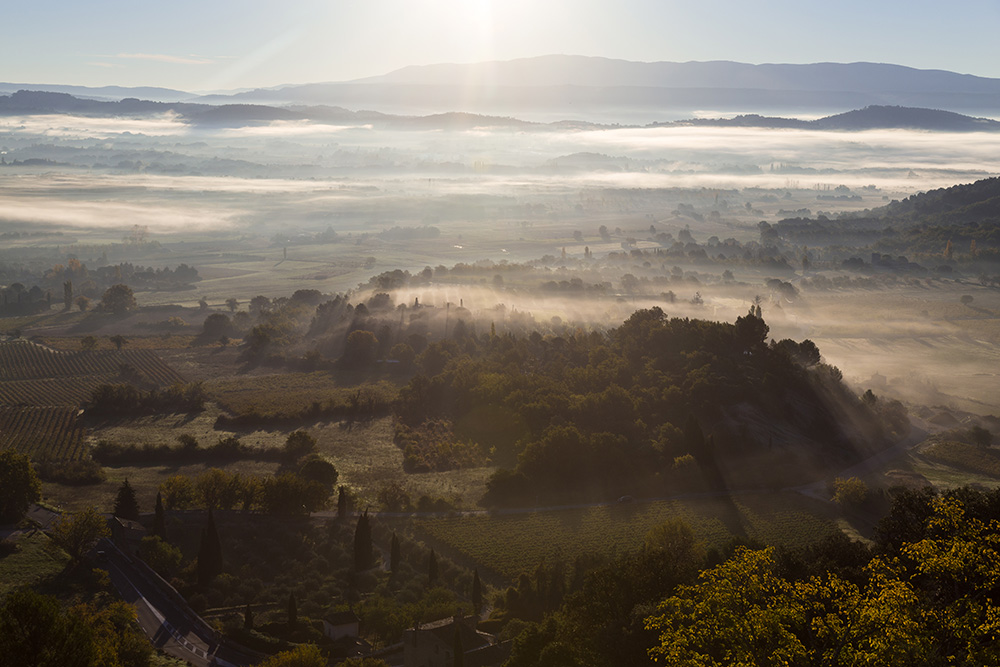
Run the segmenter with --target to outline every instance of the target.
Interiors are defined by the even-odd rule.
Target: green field
[[[542,560],[562,559],[570,563],[579,555],[589,553],[613,554],[638,548],[649,529],[675,517],[683,518],[707,547],[717,547],[738,536],[773,544],[795,546],[807,544],[838,529],[828,506],[792,493],[777,493],[766,495],[740,496],[732,504],[720,499],[674,500],[517,514],[480,515],[416,520],[415,528],[425,538],[460,557],[472,560],[505,577],[512,578],[525,571],[530,571]]]
[[[16,552],[0,557],[0,598],[14,588],[26,585],[34,585],[61,572],[69,560],[67,555],[52,544],[48,537],[40,532],[23,533],[14,539],[19,548]]]

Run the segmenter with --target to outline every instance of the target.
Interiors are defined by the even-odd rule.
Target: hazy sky
[[[599,56],[644,61],[733,60],[745,62],[886,62],[928,69],[941,69],[1000,78],[1000,43],[995,34],[1000,24],[1000,3],[995,0],[835,0],[283,0],[176,0],[169,2],[102,0],[32,0],[6,4],[0,24],[0,81],[51,84],[158,86],[198,91],[352,79],[381,74],[411,64],[500,60],[557,53]]]

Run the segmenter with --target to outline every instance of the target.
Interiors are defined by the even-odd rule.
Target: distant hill
[[[7,94],[22,90],[70,94],[78,97],[106,101],[116,101],[128,98],[137,98],[160,102],[172,102],[185,101],[195,98],[196,94],[171,89],[155,87],[124,87],[118,86],[90,87],[74,85],[61,85],[35,84],[0,82],[0,94]]]
[[[522,130],[593,129],[607,126],[579,121],[569,122],[537,123],[506,116],[451,112],[418,116],[388,114],[375,111],[352,111],[342,107],[325,105],[291,105],[284,107],[254,104],[212,104],[183,102],[171,103],[127,98],[116,102],[81,98],[65,93],[21,90],[7,96],[0,96],[0,115],[45,114],[74,114],[100,117],[121,116],[146,116],[174,112],[193,125],[236,127],[280,121],[306,121],[351,124],[365,124],[394,129],[467,129],[477,127],[509,128]],[[768,117],[755,114],[740,115],[733,118],[699,119],[650,124],[651,127],[686,125],[734,127],[787,128],[827,130],[914,129],[955,132],[1000,130],[1000,122],[946,111],[894,106],[870,106],[865,108],[809,121],[792,118]]]
[[[985,114],[1000,107],[1000,79],[877,63],[750,64],[724,61],[698,62],[636,62],[594,57],[556,55],[522,59],[468,64],[444,64],[407,67],[384,75],[346,82],[316,83],[247,91],[229,96],[211,96],[198,99],[204,102],[240,101],[269,104],[327,104],[359,108],[418,109],[427,113],[452,110],[497,114],[534,112],[565,113],[567,118],[605,117],[613,110],[638,109],[660,114],[665,121],[679,110],[713,109],[749,112],[806,109],[831,110],[875,105],[938,108]]]
[[[653,125],[684,125],[738,127],[785,128],[830,130],[911,129],[954,132],[993,131],[1000,130],[1000,122],[989,119],[976,118],[948,111],[909,107],[872,105],[864,108],[809,121],[791,118],[767,117],[754,114],[740,115],[730,119],[695,119],[670,123],[658,123]]]

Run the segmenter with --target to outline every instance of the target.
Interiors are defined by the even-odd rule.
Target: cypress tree
[[[207,586],[213,578],[222,572],[222,558],[221,547],[212,512],[210,508],[206,525],[202,530],[197,563],[198,582],[200,586]]]
[[[363,571],[371,568],[374,561],[370,521],[366,510],[359,518],[356,527],[354,539],[354,557],[355,571]]]
[[[119,488],[114,505],[113,515],[117,517],[130,520],[139,520],[139,509],[134,490],[131,486],[126,478]]]
[[[288,601],[288,610],[287,608],[288,622],[289,626],[294,626],[297,622],[297,605],[294,593],[290,593]]]
[[[437,583],[438,577],[438,565],[435,552],[432,548],[428,563],[428,585],[433,586]]]
[[[157,492],[154,520],[152,529],[153,535],[159,537],[166,542],[165,521],[164,512],[161,493]]]
[[[338,520],[342,521],[346,518],[348,510],[348,500],[345,486],[341,485],[338,490],[337,513]]]
[[[477,615],[482,611],[482,591],[480,578],[478,574],[478,569],[474,569],[474,577],[472,585],[472,601],[474,609]]]
[[[393,574],[397,574],[400,558],[400,546],[398,538],[395,532],[393,532],[390,551],[390,570]]]
[[[243,626],[245,630],[252,630],[254,621],[253,614],[251,608],[250,603],[247,603],[244,616],[244,626]]]
[[[464,650],[461,635],[461,623],[456,623],[453,644],[454,659],[453,660],[453,667],[464,667]]]

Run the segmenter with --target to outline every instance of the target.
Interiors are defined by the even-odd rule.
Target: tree
[[[80,312],[85,312],[89,309],[91,304],[91,300],[85,296],[80,296],[75,299],[75,303],[78,308]]]
[[[206,317],[203,323],[202,335],[211,339],[217,339],[232,332],[232,323],[229,317],[223,313],[212,313]]]
[[[300,514],[316,511],[326,507],[332,489],[318,482],[304,479],[295,474],[284,473],[274,477],[266,479],[262,488],[260,501],[265,511],[274,513],[289,514]]]
[[[370,521],[367,510],[358,518],[354,538],[354,563],[355,571],[360,572],[370,569],[374,563],[374,557],[372,541]]]
[[[869,490],[868,485],[862,480],[856,477],[851,477],[846,479],[838,477],[834,482],[834,490],[833,501],[843,506],[857,506],[863,504],[867,498]]]
[[[312,481],[318,482],[331,489],[335,486],[339,475],[337,470],[333,464],[324,459],[316,457],[317,458],[311,458],[304,462],[298,473],[301,478]]]
[[[118,334],[113,336],[109,337],[109,341],[114,345],[118,351],[121,351],[123,347],[129,340],[122,335]]]
[[[183,475],[178,474],[170,477],[160,484],[159,491],[162,495],[166,509],[177,510],[188,509],[194,505],[196,498],[196,494],[194,485],[188,477]]]
[[[316,644],[301,644],[292,650],[279,653],[258,664],[258,667],[327,667],[328,661],[324,658]]]
[[[21,588],[6,595],[0,608],[0,665],[8,666],[69,667],[90,667],[96,664],[96,652],[94,632],[82,614],[63,611],[58,601],[53,597],[40,595],[28,588]]]
[[[212,510],[209,509],[207,522],[201,533],[201,538],[197,560],[198,585],[205,588],[216,576],[222,572],[223,565],[221,545],[217,531]]]
[[[374,363],[379,343],[373,332],[362,330],[356,330],[348,334],[341,362],[346,368],[364,368]]]
[[[126,478],[119,487],[115,501],[113,512],[114,516],[125,519],[137,521],[139,518],[139,509],[136,497],[135,492]]]
[[[50,531],[51,538],[68,553],[73,560],[79,560],[102,538],[110,535],[106,520],[91,506],[84,510],[73,515],[62,515],[53,525]]]
[[[252,630],[254,623],[254,618],[250,603],[247,602],[244,615],[244,622],[243,626],[245,630]]]
[[[295,626],[297,622],[297,606],[294,594],[290,592],[287,605],[287,621],[289,626]]]
[[[81,347],[83,350],[90,351],[96,349],[98,345],[97,339],[93,335],[84,336],[81,340]]]
[[[464,649],[461,636],[461,629],[457,623],[455,625],[452,649],[454,658],[452,664],[453,667],[464,667]]]
[[[37,502],[41,497],[41,484],[28,456],[8,449],[0,451],[0,523],[13,523],[21,519],[27,511],[31,503]]]
[[[337,511],[337,516],[338,520],[343,521],[347,516],[349,512],[349,501],[346,487],[342,485],[338,488]]]
[[[482,588],[480,578],[478,574],[478,570],[477,567],[474,571],[474,577],[473,579],[471,596],[473,607],[477,615],[481,613],[483,600],[482,599]]]
[[[438,582],[439,570],[435,551],[431,549],[428,562],[428,586],[432,587]]]
[[[152,529],[153,535],[158,537],[166,542],[165,523],[165,519],[162,498],[162,494],[158,491],[156,498],[154,517]]]
[[[237,299],[233,297],[225,299],[225,304],[230,311],[235,313],[238,308],[239,303]]]
[[[974,302],[974,299],[973,295],[965,294],[960,297],[960,302],[964,305],[968,305]]]
[[[232,482],[232,475],[218,468],[211,468],[200,475],[195,482],[195,487],[204,507],[210,510],[225,509],[231,509],[237,503],[237,494]]]
[[[63,299],[64,301],[64,311],[68,311],[71,309],[73,301],[73,285],[71,280],[68,280],[63,283],[64,295]]]
[[[101,305],[102,310],[116,314],[122,314],[130,310],[134,310],[137,306],[132,289],[124,284],[120,283],[111,286],[102,294]]]
[[[156,535],[144,537],[141,542],[140,552],[144,561],[154,570],[162,576],[167,579],[180,570],[183,562],[183,555],[179,549],[171,545]]]
[[[305,431],[298,430],[289,434],[284,445],[284,453],[287,458],[291,460],[297,460],[316,451],[317,443],[315,438]]]
[[[390,571],[394,574],[398,573],[398,569],[400,561],[400,544],[397,536],[394,530],[392,536],[390,550]]]

